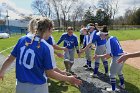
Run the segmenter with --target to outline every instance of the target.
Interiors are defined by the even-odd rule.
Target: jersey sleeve
[[[106,44],[106,54],[111,54],[109,55],[113,54],[111,52],[111,48],[110,39]]]
[[[86,47],[86,36],[85,34],[83,41],[83,47]]]
[[[90,38],[89,43],[95,43],[97,38],[95,31],[91,33],[93,34],[90,35]]]
[[[78,39],[79,38],[75,37],[75,46],[78,46]]]
[[[55,45],[55,41],[53,37],[52,38],[52,45]]]
[[[14,47],[11,53],[11,55],[14,55],[12,56],[17,57],[18,48],[20,40],[19,40],[15,46]]]
[[[64,39],[64,35],[62,35],[60,39],[57,43],[58,46]]]
[[[54,55],[54,50],[52,46],[50,45],[51,46],[47,46],[49,47],[45,49],[44,53],[43,57],[44,55],[44,59],[43,63],[45,70],[48,70],[56,68],[56,63]]]

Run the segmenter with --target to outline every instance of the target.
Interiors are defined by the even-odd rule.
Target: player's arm
[[[63,75],[66,75],[66,72],[61,70],[58,68],[54,68],[54,72],[55,71]]]
[[[83,49],[82,48],[80,52],[84,52],[92,46],[92,43],[93,45],[96,41],[97,37],[93,32],[90,36],[90,40],[87,46]]]
[[[83,43],[83,48],[87,47],[86,46],[86,36],[84,36]]]
[[[66,51],[69,50],[65,47],[61,47],[55,44],[54,46],[53,44],[53,48],[57,50],[62,50]]]
[[[57,43],[58,46],[64,39],[64,35],[62,35],[60,39]]]
[[[64,58],[64,55],[61,53],[57,53],[59,52],[54,51],[54,55],[55,54],[60,58]]]
[[[14,62],[15,58],[13,55],[10,55],[6,60],[2,66],[1,70],[0,71],[0,78],[4,79],[3,78],[5,73],[8,67]]]
[[[121,56],[118,60],[118,63],[121,63],[125,61],[129,58],[140,57],[140,51],[138,52],[125,54]]]
[[[70,83],[75,85],[79,85],[83,82],[81,80],[77,79],[73,76],[69,76],[63,75],[57,72],[52,69],[53,70],[46,70],[46,72],[47,76],[56,80],[69,82]]]
[[[106,54],[102,55],[94,55],[94,59],[101,58],[107,59],[111,58],[111,55],[109,54]]]
[[[80,50],[81,54],[82,53],[84,52],[92,46],[92,43],[89,43],[86,47]]]

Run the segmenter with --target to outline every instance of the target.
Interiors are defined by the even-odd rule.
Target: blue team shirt
[[[47,43],[49,43],[51,45],[55,45],[55,41],[53,37],[54,36],[50,36],[48,39],[47,41],[46,39]]]
[[[83,44],[85,48],[89,43],[90,39],[90,35],[84,35],[84,37]]]
[[[106,53],[111,55],[112,56],[119,56],[123,54],[123,51],[121,46],[117,38],[112,36],[107,40],[106,46],[107,50],[106,49]]]
[[[56,66],[54,56],[54,51],[52,46],[47,43],[44,39],[41,39],[40,48],[37,48],[38,43],[39,39],[38,37],[35,37],[35,39],[33,43],[27,47],[25,46],[25,42],[31,42],[33,36],[28,34],[29,35],[23,36],[25,37],[20,38],[18,42],[11,53],[15,58],[16,56],[16,76],[17,80],[23,83],[29,83],[38,84],[42,84],[46,83],[46,81],[45,70],[49,70],[55,68]]]
[[[66,33],[62,34],[62,35],[60,39],[57,44],[59,45],[63,40],[64,42],[63,46],[69,49],[72,49],[76,46],[78,46],[78,41],[77,36],[73,34],[74,35],[70,36]]]
[[[90,41],[88,42],[93,43],[97,46],[104,45],[106,44],[106,39],[102,40],[98,34],[97,36],[97,31],[95,30],[91,33],[90,37]]]

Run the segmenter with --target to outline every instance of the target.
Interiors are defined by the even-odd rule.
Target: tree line
[[[96,5],[94,4],[95,0],[91,1],[91,4],[86,3],[81,0],[36,0],[32,2],[32,5],[31,5],[35,15],[45,16],[50,18],[54,20],[55,25],[58,30],[64,29],[63,30],[65,31],[68,26],[73,26],[74,28],[75,29],[79,27],[81,26],[79,25],[86,25],[89,23],[97,23],[100,25],[117,25],[134,24],[140,24],[140,20],[138,20],[140,16],[140,9],[126,11],[125,15],[115,18],[116,13],[117,15],[118,9],[118,0],[98,0],[97,4]]]

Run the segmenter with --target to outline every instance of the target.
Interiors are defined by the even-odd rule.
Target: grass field
[[[127,65],[125,65],[123,70],[125,79],[126,87],[127,90],[131,93],[140,93],[140,70],[134,68]],[[0,81],[0,93],[14,93],[15,91],[15,73],[14,69],[10,71],[5,75],[5,77],[4,81]],[[50,89],[50,93],[80,93],[78,89],[70,85],[64,84],[60,82],[53,80],[52,79]],[[110,31],[110,34],[114,36],[118,37],[118,39],[122,41],[125,40],[133,40],[140,39],[140,30],[126,30],[122,31],[116,30],[118,31]],[[20,35],[16,35],[18,36],[14,36],[8,39],[0,39],[0,51],[2,51],[2,50],[10,47],[16,44],[17,40],[19,39]],[[63,70],[64,68],[63,61],[64,60],[57,57],[56,58],[57,64],[59,68]],[[54,32],[53,35],[55,39],[56,43],[60,37],[62,33],[63,32]],[[7,51],[2,54],[7,55],[9,54],[11,50],[9,50]],[[100,71],[103,71],[103,68],[101,63],[100,67]],[[79,36],[79,32],[75,32],[76,35]],[[84,57],[84,55],[81,56]]]

